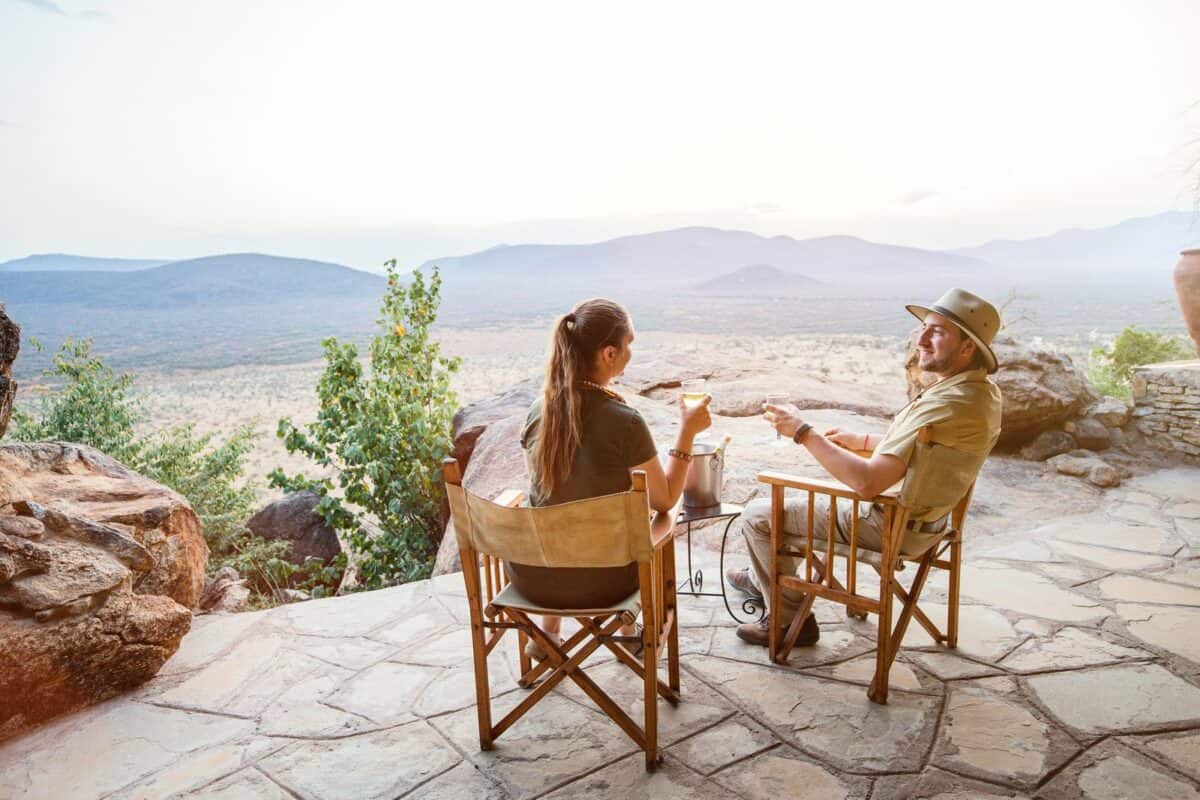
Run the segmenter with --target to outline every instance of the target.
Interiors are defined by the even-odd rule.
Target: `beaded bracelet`
[[[682,460],[686,462],[689,462],[693,460],[693,456],[675,448],[671,448],[668,452],[668,455]]]

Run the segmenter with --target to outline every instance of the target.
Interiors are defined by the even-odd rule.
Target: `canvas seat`
[[[878,625],[875,672],[867,694],[873,702],[887,704],[889,673],[909,624],[914,618],[936,642],[952,648],[957,646],[962,533],[974,483],[960,496],[962,481],[950,477],[978,469],[978,456],[931,442],[932,428],[922,428],[900,489],[866,499],[836,480],[804,478],[777,472],[761,472],[757,478],[771,487],[771,562],[770,608],[779,608],[783,588],[804,592],[805,597],[787,632],[770,627],[769,654],[774,663],[785,663],[818,596],[842,604],[852,616],[878,615]],[[814,533],[814,502],[818,494],[829,498],[830,529],[835,529],[839,503],[871,501],[882,508],[884,516],[882,547],[877,552],[858,545],[859,517],[853,513],[848,543],[818,538]],[[785,490],[807,491],[809,508],[803,551],[783,548],[782,536]],[[918,605],[930,571],[935,568],[949,571],[947,624],[944,633]],[[939,531],[913,535],[910,522],[914,507],[953,507],[945,526]],[[860,594],[857,590],[857,565],[861,562],[870,565],[880,576],[878,593]],[[805,559],[802,575],[783,574],[778,567],[779,556]],[[916,571],[907,590],[894,574],[904,568],[904,562],[916,563]],[[845,560],[845,584],[834,573],[838,557]],[[893,625],[893,597],[902,603]]]
[[[646,769],[653,769],[661,759],[657,736],[657,697],[677,705],[680,691],[672,515],[649,512],[643,471],[633,472],[633,489],[624,493],[540,508],[520,506],[521,494],[510,491],[493,501],[473,495],[462,487],[460,470],[455,459],[446,459],[442,467],[462,563],[470,617],[480,748],[492,750],[495,740],[563,680],[572,679],[645,753]],[[605,608],[549,608],[532,601],[509,582],[502,564],[506,561],[542,567],[618,567],[637,562],[640,588],[620,602]],[[521,678],[518,683],[531,692],[501,720],[493,724],[488,676],[488,656],[509,630],[516,631]],[[582,670],[587,658],[602,648],[614,654],[642,682],[643,708],[640,725]],[[580,629],[561,643],[546,635],[532,619],[533,614],[574,618]],[[528,640],[535,641],[547,657],[536,664],[524,652]],[[620,627],[634,624],[640,612],[644,624],[638,636],[621,635]],[[658,665],[666,649],[667,681],[658,678]]]

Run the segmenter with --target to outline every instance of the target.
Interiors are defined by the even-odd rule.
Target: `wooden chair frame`
[[[643,625],[641,637],[619,635],[619,627],[635,622],[629,613],[614,609],[598,613],[578,614],[565,609],[558,615],[575,619],[581,628],[561,644],[547,636],[526,611],[496,602],[508,581],[499,555],[460,546],[469,609],[480,748],[491,751],[494,741],[563,680],[570,677],[645,753],[646,770],[653,770],[662,759],[657,736],[657,696],[676,706],[680,700],[679,650],[672,514],[658,513],[651,519],[648,503],[643,499],[647,511],[645,533],[650,543],[648,559],[637,561]],[[644,717],[640,726],[581,669],[582,662],[603,646],[639,677],[644,685]],[[487,658],[508,630],[516,630],[521,678],[517,685],[533,691],[499,721],[493,724]],[[443,463],[443,477],[448,485],[461,487],[461,473],[456,460],[448,457]],[[523,493],[508,489],[491,502],[511,508],[521,505]],[[548,656],[536,664],[524,653],[527,641],[534,640]],[[646,496],[645,473],[634,471],[632,492]],[[667,682],[658,679],[658,665],[666,648]],[[641,643],[642,655],[640,661],[627,646]]]
[[[962,531],[974,486],[955,505],[942,535],[921,554],[907,556],[900,551],[913,509],[901,502],[902,491],[890,490],[875,498],[864,498],[838,481],[804,478],[771,471],[758,474],[758,480],[771,486],[771,558],[770,609],[779,608],[784,588],[805,592],[805,598],[786,633],[771,625],[769,635],[769,654],[773,663],[785,664],[817,596],[845,605],[849,614],[863,618],[869,613],[878,615],[878,625],[875,672],[867,692],[870,701],[887,704],[890,668],[895,659],[910,621],[915,618],[936,642],[951,648],[957,647],[962,550]],[[879,597],[857,593],[858,534],[859,520],[856,507],[851,517],[849,545],[839,545],[846,559],[846,585],[842,584],[834,574],[838,499],[854,504],[868,500],[882,507],[884,515],[882,550],[876,563],[870,563],[880,577]],[[803,490],[808,493],[808,509],[804,552],[782,548],[785,489]],[[947,623],[944,634],[917,604],[932,567],[949,571]],[[829,497],[829,531],[822,554],[814,546],[815,499],[818,494]],[[805,557],[804,576],[779,574],[779,557]],[[909,561],[918,565],[910,588],[906,590],[895,575]],[[931,441],[931,429],[926,427],[918,434],[918,443],[928,445]],[[893,626],[893,598],[900,599],[901,611]],[[869,458],[869,451],[854,451]]]

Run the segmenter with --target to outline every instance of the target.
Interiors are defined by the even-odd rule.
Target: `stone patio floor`
[[[869,703],[864,689],[872,670],[873,624],[846,619],[838,607],[818,604],[823,636],[817,646],[796,651],[788,668],[767,666],[764,650],[740,643],[720,600],[680,597],[684,702],[676,709],[660,704],[666,763],[649,775],[632,742],[573,686],[560,687],[485,752],[478,750],[463,582],[458,574],[387,590],[236,615],[201,617],[157,678],[129,694],[45,726],[0,747],[0,798],[508,798],[548,797],[742,798],[1200,798],[1200,469],[1175,469],[1149,474],[1105,495],[1095,512],[1014,529],[1012,538],[967,539],[960,646],[954,651],[938,648],[914,625],[892,674],[892,700],[886,708]],[[516,660],[511,641],[490,659],[495,708],[502,714],[526,694],[515,686]],[[638,686],[611,659],[588,670],[602,686],[640,711]],[[930,580],[924,608],[944,613],[945,574]],[[711,582],[716,576],[713,552],[700,551]]]

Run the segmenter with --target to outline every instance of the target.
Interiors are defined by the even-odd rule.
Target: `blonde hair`
[[[569,478],[581,441],[582,431],[582,399],[581,382],[587,379],[598,354],[607,346],[621,346],[631,331],[630,317],[624,307],[610,300],[595,298],[579,302],[573,310],[556,321],[552,333],[544,380],[540,421],[534,444],[531,465],[534,478],[547,496]]]

